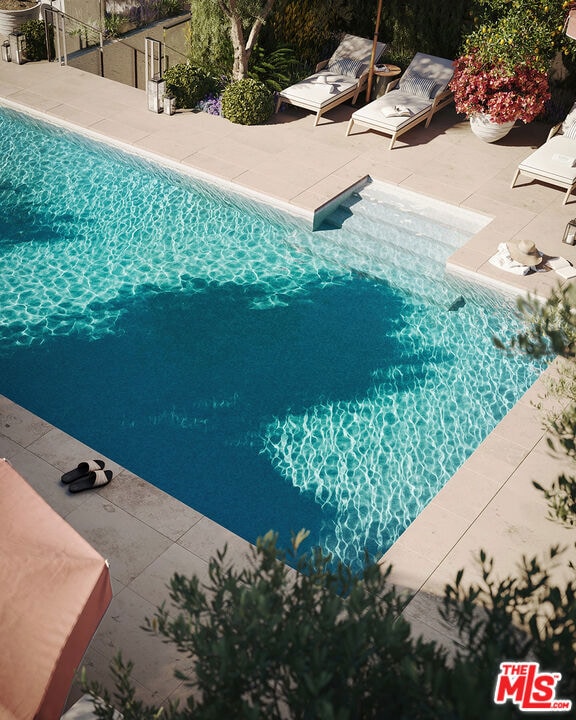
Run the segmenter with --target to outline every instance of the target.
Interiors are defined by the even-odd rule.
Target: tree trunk
[[[247,42],[245,40],[242,18],[237,6],[237,0],[217,0],[219,6],[224,14],[229,18],[230,24],[230,35],[233,47],[234,55],[234,59],[232,73],[232,77],[234,81],[242,79],[247,75],[248,64],[252,50],[256,44],[260,32],[273,7],[275,0],[266,0],[266,1],[261,11],[254,20]]]
[[[244,35],[241,18],[236,14],[230,16],[230,34],[232,42],[234,54],[234,58],[232,72],[232,79],[235,81],[242,79],[246,76],[249,58],[244,39]]]

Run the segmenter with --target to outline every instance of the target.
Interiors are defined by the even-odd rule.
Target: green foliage
[[[164,717],[164,709],[147,706],[141,701],[136,698],[136,689],[132,684],[130,678],[134,665],[130,660],[126,664],[119,654],[110,666],[110,670],[113,677],[116,690],[113,702],[108,692],[102,689],[98,683],[87,680],[85,668],[81,671],[80,682],[85,691],[91,695],[93,702],[95,716],[103,720],[119,720],[118,715],[115,711],[114,707],[122,708],[122,720],[157,720]]]
[[[276,0],[215,0],[227,22],[233,53],[233,59],[231,71],[231,76],[234,81],[246,79],[251,52],[257,44],[261,32],[272,10]]]
[[[470,8],[471,4],[470,0],[453,0],[444,3],[433,0],[417,0],[407,3],[403,0],[386,0],[383,4],[383,9],[380,27],[380,40],[392,44],[386,58],[405,68],[417,51],[452,59],[456,58],[464,36],[469,29],[471,21]]]
[[[271,19],[271,24],[278,44],[292,47],[306,66],[313,67],[321,60],[327,59],[338,43],[343,27],[349,24],[353,18],[352,4],[346,0],[288,0],[275,9]]]
[[[517,305],[527,324],[527,329],[513,338],[509,345],[510,351],[519,351],[531,357],[551,359],[556,356],[563,358],[562,362],[557,361],[556,372],[546,382],[547,395],[556,400],[555,409],[547,411],[544,418],[544,428],[549,433],[548,444],[553,451],[566,456],[572,460],[576,460],[576,315],[574,311],[576,304],[576,285],[571,283],[553,291],[545,304],[532,297],[518,299]],[[576,476],[563,474],[547,488],[534,481],[535,487],[542,492],[548,504],[549,517],[569,527],[576,525]],[[500,340],[494,339],[495,344],[503,350],[504,345]]]
[[[187,12],[188,8],[185,0],[159,0],[158,5],[160,18],[167,18],[174,17]]]
[[[270,118],[274,110],[274,104],[272,92],[261,82],[252,78],[246,78],[232,83],[225,88],[222,97],[222,115],[234,123],[245,125],[263,124]]]
[[[193,0],[191,7],[192,14],[190,36],[190,58],[192,62],[208,68],[212,74],[230,77],[236,80],[246,77],[248,64],[252,50],[256,45],[262,29],[271,10],[275,0]]]
[[[163,605],[146,626],[174,644],[184,656],[194,659],[192,677],[178,676],[189,684],[191,691],[188,707],[181,715],[171,707],[164,713],[167,719],[183,717],[218,720],[222,718],[279,720],[283,718],[377,718],[385,707],[391,718],[435,720],[443,715],[444,698],[435,692],[446,664],[445,653],[429,643],[411,639],[409,625],[400,617],[401,603],[395,591],[386,586],[386,576],[377,565],[368,565],[362,573],[354,574],[342,565],[330,570],[330,559],[319,551],[299,558],[297,572],[285,565],[286,555],[276,547],[277,535],[270,533],[260,540],[243,570],[229,564],[225,550],[210,561],[208,586],[202,588],[198,578],[172,577],[170,599],[182,611],[173,618]],[[121,683],[117,697],[131,701],[128,666],[117,662],[116,681]],[[140,718],[153,717],[154,708],[139,708]],[[306,534],[302,532],[294,540],[293,553]]]
[[[113,13],[110,14],[106,13],[104,20],[105,36],[115,38],[120,36],[126,23],[126,18],[121,15]]]
[[[161,19],[177,15],[185,11],[185,0],[135,0],[128,10],[127,17],[130,22],[138,27],[144,26],[155,22]]]
[[[544,304],[534,297],[519,298],[516,305],[527,324],[527,330],[519,334],[509,345],[512,350],[519,350],[529,356],[537,358],[552,357],[557,354],[568,359],[576,360],[576,316],[573,311],[576,306],[576,285],[571,283],[562,288],[558,288],[551,293],[549,298]],[[503,350],[504,346],[501,341],[495,340],[496,345]]]
[[[549,488],[545,488],[539,483],[534,480],[533,485],[541,492],[548,503],[548,515],[549,519],[559,522],[569,528],[576,526],[576,477],[562,474],[556,480],[552,482]]]
[[[552,451],[559,455],[565,455],[572,461],[576,461],[576,366],[573,359],[556,360],[554,370],[545,381],[547,396],[555,399],[554,408],[545,413],[544,427],[549,434],[548,444]],[[570,524],[576,524],[576,508],[574,504],[576,493],[576,486],[570,493],[569,480],[563,476],[558,479],[558,484],[554,484],[552,492],[545,490],[545,495],[550,501],[554,501],[556,509],[559,513],[562,504],[569,503],[561,513],[561,520]],[[556,487],[559,493],[553,492]],[[561,500],[561,505],[557,504]]]
[[[169,596],[178,614],[172,615],[163,604],[144,627],[172,644],[193,663],[190,676],[177,671],[177,677],[185,682],[191,691],[185,708],[148,706],[137,700],[130,678],[132,666],[118,657],[112,669],[116,688],[114,703],[127,720],[148,719],[184,720],[312,719],[363,720],[388,717],[397,720],[503,720],[517,716],[513,706],[495,707],[492,701],[494,682],[502,660],[539,660],[545,670],[563,673],[559,697],[573,697],[576,692],[576,583],[571,579],[564,588],[553,583],[551,572],[561,561],[561,550],[552,548],[545,559],[546,568],[536,559],[523,559],[518,576],[496,580],[493,561],[480,552],[480,582],[465,586],[461,570],[453,585],[447,587],[440,615],[458,631],[459,643],[452,658],[436,643],[416,639],[401,614],[405,602],[388,583],[389,570],[368,563],[361,573],[353,573],[340,563],[334,568],[329,557],[318,551],[298,557],[295,571],[286,565],[287,554],[278,549],[276,533],[259,539],[242,570],[228,562],[225,549],[209,562],[209,581],[203,587],[197,577],[173,576]],[[111,720],[109,694],[97,684],[84,681],[83,688],[94,696],[97,717]],[[307,533],[301,531],[294,539],[290,557],[296,559],[298,548]]]
[[[302,67],[293,69],[290,82],[310,73],[318,62],[330,57],[344,31],[371,39],[374,33],[377,5],[376,0],[276,0],[271,15],[262,29],[259,44],[265,59],[280,48],[292,48]],[[416,52],[421,51],[450,58],[455,57],[472,22],[469,0],[453,0],[449,3],[439,3],[432,0],[413,0],[409,3],[399,0],[387,0],[383,4],[379,38],[390,45],[385,58],[405,67]],[[231,75],[233,56],[229,20],[223,13],[217,0],[193,0],[191,6],[190,59],[192,63],[204,67],[212,74]],[[261,0],[254,0],[253,4],[239,3],[243,32],[247,36]],[[262,73],[253,70],[262,65],[260,56],[252,60],[248,75],[269,83]],[[285,69],[280,69],[281,74],[288,74]]]
[[[562,0],[453,0],[449,3],[439,3],[434,0],[386,0],[383,4],[379,38],[390,45],[385,58],[405,67],[418,50],[453,59],[471,46],[478,46],[481,52],[506,67],[513,67],[530,57],[535,67],[548,69],[554,53],[559,50],[572,59],[576,59],[576,43],[567,39],[562,30],[566,9]],[[371,38],[375,28],[376,0],[276,0],[271,16],[263,29],[260,44],[266,56],[280,48],[291,47],[305,68],[298,75],[307,75],[318,61],[329,57],[344,31]],[[229,20],[222,12],[216,0],[194,0],[192,7],[190,54],[192,63],[206,67],[211,73],[231,75],[233,51],[229,35]],[[239,3],[244,34],[248,33],[261,1]],[[259,72],[257,78],[266,81]]]
[[[454,661],[454,674],[452,679],[456,681],[456,694],[459,686],[472,692],[462,706],[456,705],[457,717],[472,717],[469,707],[481,697],[482,687],[487,694],[492,690],[499,663],[506,659],[539,661],[548,671],[562,673],[559,697],[573,698],[576,693],[576,588],[574,568],[570,568],[571,578],[564,587],[554,583],[552,573],[558,566],[563,551],[554,546],[547,553],[543,564],[536,558],[523,558],[517,575],[498,580],[495,576],[494,563],[482,550],[479,556],[482,581],[465,587],[462,582],[464,571],[459,572],[453,585],[446,586],[442,617],[458,629],[462,649],[457,649]],[[480,713],[478,717],[489,717],[488,713]],[[498,718],[516,716],[496,714]]]
[[[475,51],[482,61],[488,65],[495,65],[505,71],[511,72],[519,65],[528,64],[541,72],[547,72],[555,53],[564,49],[568,55],[575,51],[569,47],[562,32],[563,23],[566,13],[564,0],[476,0],[475,28],[465,40],[465,52]]]
[[[182,63],[174,66],[165,71],[164,76],[166,83],[166,90],[174,95],[178,108],[194,108],[201,99],[217,88],[217,82],[202,69],[186,63]]]
[[[29,61],[37,61],[47,59],[47,55],[45,26],[43,20],[28,20],[21,25],[20,30],[25,37],[26,47],[26,59]],[[50,26],[49,35],[51,46],[52,57],[54,56],[53,31]]]
[[[377,6],[377,0],[283,0],[275,8],[269,25],[276,43],[293,47],[301,60],[311,69],[320,61],[330,56],[343,32],[370,38],[374,35]],[[378,38],[390,46],[385,56],[388,61],[396,61],[404,68],[418,51],[426,52],[448,58],[455,58],[471,23],[470,0],[452,0],[448,3],[440,3],[433,0],[384,0]],[[269,35],[265,35],[270,45]]]
[[[545,415],[544,427],[548,434],[547,442],[551,450],[557,455],[565,455],[572,461],[576,460],[576,367],[572,359],[561,361],[557,360],[554,368],[555,372],[546,379],[547,396],[556,400],[553,410],[548,410]],[[574,475],[562,474],[546,488],[536,481],[532,483],[542,493],[548,505],[548,518],[569,527],[576,527],[576,479]]]
[[[279,48],[268,53],[260,46],[256,46],[252,52],[249,65],[248,76],[264,83],[270,90],[279,92],[297,79],[300,64],[291,48]]]
[[[233,60],[233,50],[230,38],[229,23],[214,0],[194,0],[191,4],[191,15],[188,58],[189,57],[191,64],[202,67],[210,74],[216,76],[230,76]]]

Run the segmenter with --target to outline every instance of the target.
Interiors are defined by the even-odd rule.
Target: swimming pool
[[[487,290],[444,275],[444,259],[477,229],[475,217],[424,201],[416,214],[414,197],[372,186],[351,197],[316,233],[296,219],[200,185],[182,176],[6,110],[0,110],[1,205],[0,256],[0,392],[249,540],[274,527],[286,543],[291,529],[310,528],[312,540],[353,565],[361,561],[365,547],[373,556],[386,550],[537,377],[541,367],[494,350],[491,336],[507,337],[519,328],[511,302]]]

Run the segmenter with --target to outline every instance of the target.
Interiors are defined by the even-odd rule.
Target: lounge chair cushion
[[[576,121],[564,129],[563,132],[564,137],[570,138],[571,139],[576,139]]]
[[[433,114],[450,102],[452,96],[446,89],[453,76],[454,64],[451,60],[421,53],[416,53],[397,86],[380,97],[354,112],[351,117],[346,132],[348,136],[356,123],[391,136],[390,148],[391,150],[399,136],[421,123],[429,124]]]
[[[429,111],[432,103],[430,99],[407,94],[398,89],[395,89],[375,100],[354,113],[354,118],[361,122],[366,121],[372,122],[377,126],[388,128],[395,130],[399,129],[405,124],[412,121],[416,117]],[[409,114],[400,110],[409,109]]]
[[[338,95],[348,91],[357,86],[358,80],[352,77],[323,70],[283,90],[282,97],[296,105],[311,108],[321,108],[333,102]]]
[[[409,107],[402,105],[396,105],[392,107],[386,106],[381,109],[382,114],[386,117],[412,117],[414,113]]]
[[[352,118],[355,122],[362,123],[375,129],[390,133],[395,133],[406,126],[411,126],[421,117],[423,122],[431,109],[436,95],[445,90],[453,75],[453,61],[424,54],[418,52],[406,70],[397,87],[353,113]],[[396,108],[409,109],[411,114],[396,111]],[[407,81],[410,92],[405,90]],[[406,82],[401,84],[405,78]],[[415,88],[416,94],[412,92]]]
[[[368,63],[350,58],[337,58],[337,59],[329,63],[325,69],[330,72],[340,75],[348,76],[354,78],[358,78],[365,72],[368,67]]]
[[[346,34],[325,67],[320,71],[281,91],[278,103],[287,102],[296,106],[311,110],[317,113],[316,123],[322,113],[351,98],[355,98],[366,80],[365,72],[369,65],[373,48],[373,40]],[[378,42],[375,49],[375,61],[384,53],[386,45]]]
[[[551,182],[555,180],[566,185],[576,181],[576,168],[563,158],[576,158],[576,140],[563,135],[556,135],[551,138],[522,162],[518,165],[520,170],[548,178]]]
[[[363,38],[347,34],[342,40],[328,61],[328,67],[340,59],[348,59],[362,62],[368,65],[371,57],[372,51],[373,41],[369,39]],[[379,50],[377,53],[378,58],[384,50],[384,45],[379,44]]]
[[[402,77],[398,85],[398,89],[408,95],[422,97],[428,99],[434,97],[439,86],[434,79],[426,77],[415,72],[411,72]]]

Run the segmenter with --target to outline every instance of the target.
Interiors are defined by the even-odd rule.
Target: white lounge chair
[[[316,112],[314,127],[318,124],[321,115],[352,97],[354,104],[359,94],[366,86],[374,41],[346,34],[330,59],[319,63],[314,74],[283,90],[277,99],[276,113],[284,102]],[[385,50],[386,44],[377,42],[374,60],[375,63]]]
[[[397,138],[418,124],[425,122],[427,128],[435,113],[452,101],[452,94],[447,86],[453,75],[453,61],[417,52],[401,78],[393,81],[388,85],[385,94],[381,97],[354,112],[349,121],[346,132],[347,137],[355,124],[392,136],[389,149],[392,149]]]
[[[569,196],[576,186],[576,102],[564,121],[554,126],[550,131],[546,142],[519,164],[511,184],[513,189],[520,174],[536,180],[566,189],[563,204],[567,203]]]

